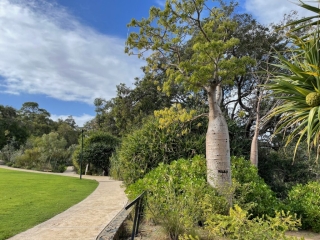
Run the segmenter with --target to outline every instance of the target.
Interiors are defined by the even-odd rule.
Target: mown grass
[[[82,200],[95,190],[98,184],[96,181],[83,179],[79,180],[79,178],[23,172],[4,169],[0,169],[0,240],[6,239],[32,227],[50,218],[74,205]]]

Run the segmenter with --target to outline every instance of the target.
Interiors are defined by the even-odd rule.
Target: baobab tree
[[[253,63],[249,57],[245,56],[238,58],[228,54],[240,41],[232,36],[237,26],[236,22],[231,17],[236,4],[226,5],[221,1],[212,1],[208,3],[204,0],[167,0],[164,9],[152,7],[148,18],[139,21],[134,19],[127,26],[137,28],[139,32],[131,32],[126,43],[126,53],[131,54],[136,54],[140,57],[145,57],[149,67],[149,71],[155,70],[160,67],[166,69],[167,78],[163,90],[168,91],[170,84],[175,83],[181,84],[187,91],[191,90],[195,92],[205,90],[207,94],[207,102],[209,106],[209,119],[206,140],[207,180],[212,187],[223,188],[231,184],[230,152],[228,126],[220,108],[220,104],[222,97],[222,85],[233,83],[234,76],[244,74],[247,65]],[[215,5],[209,8],[208,4]]]

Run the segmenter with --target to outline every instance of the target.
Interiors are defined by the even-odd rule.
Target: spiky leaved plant
[[[305,17],[295,21],[290,22],[287,26],[289,26],[293,27],[291,31],[293,32],[297,32],[301,30],[310,30],[312,35],[312,32],[319,30],[318,25],[319,27],[320,21],[320,0],[312,0],[306,1],[309,3],[305,3],[304,1],[299,0],[299,4],[298,2],[297,5],[306,10],[312,15]],[[310,36],[310,32],[307,31],[303,38],[306,38]],[[315,27],[317,28],[315,30],[314,26]]]
[[[289,60],[279,54],[280,64],[278,66],[284,72],[277,75],[270,84],[265,86],[272,91],[271,95],[281,100],[281,104],[273,110],[269,116],[281,115],[281,119],[276,129],[275,134],[285,130],[288,132],[286,145],[297,138],[295,153],[301,140],[306,139],[309,150],[314,146],[319,147],[320,123],[320,70],[319,66],[320,62],[320,40],[317,33],[305,40],[294,36],[296,48],[293,52],[292,56]]]

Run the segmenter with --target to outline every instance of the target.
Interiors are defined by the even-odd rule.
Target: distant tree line
[[[8,162],[8,165],[13,165],[17,167],[35,168],[42,169],[47,168],[47,170],[59,171],[63,171],[66,165],[71,163],[72,150],[78,142],[80,131],[74,120],[71,116],[64,120],[53,121],[50,117],[50,113],[46,110],[40,107],[38,103],[34,102],[25,102],[19,110],[9,106],[0,105],[0,140],[1,158]]]

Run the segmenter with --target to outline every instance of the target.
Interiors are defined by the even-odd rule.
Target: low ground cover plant
[[[89,195],[98,185],[97,181],[82,179],[80,182],[77,178],[43,174],[23,172],[4,169],[0,169],[1,180],[0,185],[0,240],[6,239],[32,227],[42,222],[67,209],[73,205],[79,202]]]
[[[297,239],[293,237],[289,237],[285,235],[286,231],[291,230],[296,231],[301,224],[300,219],[297,219],[296,215],[293,215],[288,212],[287,213],[283,211],[279,212],[276,211],[274,218],[267,215],[263,215],[262,217],[252,217],[248,212],[242,209],[236,204],[232,209],[231,207],[228,215],[215,214],[207,213],[207,219],[205,229],[209,231],[209,236],[213,237],[213,239],[218,236],[222,237],[226,237],[227,239],[250,240],[271,240],[278,239],[276,240],[289,239]]]

